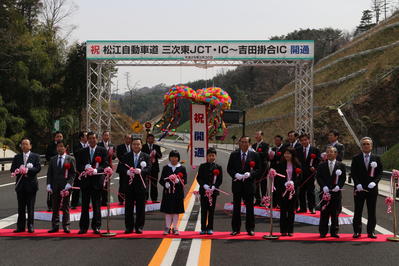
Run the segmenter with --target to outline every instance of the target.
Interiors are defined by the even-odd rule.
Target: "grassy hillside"
[[[314,66],[314,82],[315,86],[314,97],[314,121],[316,142],[321,145],[326,142],[325,135],[329,129],[336,128],[343,133],[343,141],[348,147],[348,155],[355,152],[357,148],[342,121],[339,117],[336,108],[343,103],[347,104],[342,108],[358,136],[368,135],[374,138],[378,146],[390,146],[398,141],[393,137],[399,133],[399,115],[396,110],[399,97],[399,69],[399,44],[387,49],[353,57],[334,63],[338,59],[374,48],[393,44],[399,40],[399,16],[397,15],[375,28],[363,37],[354,40],[355,44],[347,43],[348,48],[338,52]],[[253,124],[247,127],[247,134],[253,135],[256,130],[264,130],[269,142],[275,134],[281,134],[285,136],[287,131],[294,128],[294,95],[287,98],[261,107],[247,110],[247,121],[250,123],[255,120],[278,117],[275,120],[263,123]],[[365,68],[363,73],[340,84],[319,88],[317,84],[335,80]],[[294,84],[290,83],[285,86],[266,102],[294,91]],[[234,128],[229,131],[230,136],[240,134],[241,128]],[[391,23],[398,23],[398,25],[379,31],[375,31]],[[328,64],[332,64],[328,68],[320,69]]]
[[[390,170],[395,169],[399,170],[399,143],[395,145],[381,156],[383,157],[381,158],[385,169]]]

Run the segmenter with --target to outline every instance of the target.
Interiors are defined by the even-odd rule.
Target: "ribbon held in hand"
[[[95,168],[98,168],[100,163],[102,162],[102,158],[100,156],[96,156],[95,158],[96,166]]]
[[[113,174],[113,169],[110,167],[106,167],[104,170],[104,174],[106,175],[104,179],[103,187],[106,187],[106,184],[110,181],[111,177]]]
[[[325,209],[329,204],[331,200],[331,194],[327,192],[328,193],[324,192],[322,198],[322,202],[323,200],[326,204],[323,205],[322,210],[326,210]]]
[[[290,201],[292,199],[294,194],[295,194],[295,187],[293,183],[289,181],[288,180],[286,187],[286,189],[282,196],[283,198],[288,192],[289,194],[288,193],[288,197]]]
[[[205,190],[205,195],[208,199],[209,203],[209,206],[212,206],[212,199],[213,191],[212,189],[209,189]]]
[[[262,204],[267,207],[269,207],[271,203],[271,197],[269,196],[264,196],[262,199],[261,204]]]
[[[68,178],[68,174],[70,167],[71,169],[71,164],[67,162],[65,162],[64,165],[64,170],[65,170],[64,174],[64,178],[66,179]]]

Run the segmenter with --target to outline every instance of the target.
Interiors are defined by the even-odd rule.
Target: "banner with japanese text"
[[[206,106],[204,105],[192,104],[191,107],[190,138],[191,156],[191,166],[198,166],[206,161],[206,152],[208,147],[207,124]]]
[[[302,40],[261,40],[239,41],[160,41],[116,41],[98,40],[96,41],[87,41],[86,56],[88,60],[102,60],[106,59],[125,60],[313,60],[314,56],[314,41]]]

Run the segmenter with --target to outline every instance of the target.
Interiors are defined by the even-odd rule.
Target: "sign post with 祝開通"
[[[190,139],[191,157],[190,155],[191,160],[190,162],[192,167],[198,166],[206,161],[206,153],[208,146],[207,121],[206,105],[192,104],[191,107],[190,133],[191,134]]]

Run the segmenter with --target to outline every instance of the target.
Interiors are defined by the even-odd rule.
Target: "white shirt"
[[[295,140],[291,145],[294,149],[295,147],[295,146],[298,142],[298,140]]]
[[[134,162],[135,165],[137,161],[137,165],[138,163],[138,161],[140,157],[141,152],[137,153],[134,153],[133,151],[134,158],[133,156]],[[136,165],[135,166],[136,168]]]
[[[125,144],[127,152],[130,152],[131,151],[130,146],[131,145]]]
[[[335,158],[333,161],[329,160],[328,159],[328,163],[330,174],[331,175],[333,175],[333,170],[335,166],[336,162]]]
[[[181,165],[182,164],[178,163],[175,165],[170,164],[172,163],[168,163],[168,166],[171,167],[173,172],[175,172],[176,168],[180,167]]]
[[[243,154],[245,153],[245,161],[248,157],[248,151],[244,152],[241,150],[240,153],[240,157],[241,155],[240,160],[244,159],[243,158]]]
[[[263,141],[263,138],[261,141],[257,142],[256,149],[257,152],[260,145]]]
[[[64,153],[63,155],[59,156],[61,155],[58,155],[57,160],[57,165],[58,167],[60,156],[61,158],[61,166],[65,165],[64,164],[65,159],[66,155]]]
[[[367,169],[368,169],[370,161],[371,156],[371,152],[369,153],[363,153],[364,158],[364,162]],[[365,157],[368,155],[368,158]]]
[[[276,151],[279,151],[283,146],[283,144],[279,145],[281,146],[276,147]]]
[[[290,181],[292,180],[293,167],[292,163],[287,161],[287,170],[286,168],[287,176],[287,180]]]
[[[84,148],[85,148],[89,145],[86,143],[80,142],[81,146]]]
[[[26,167],[27,162],[31,152],[29,150],[27,153],[23,153],[23,158],[24,164]]]
[[[307,158],[309,153],[310,145],[306,146],[308,147],[303,147],[303,151],[306,150],[306,158]]]

